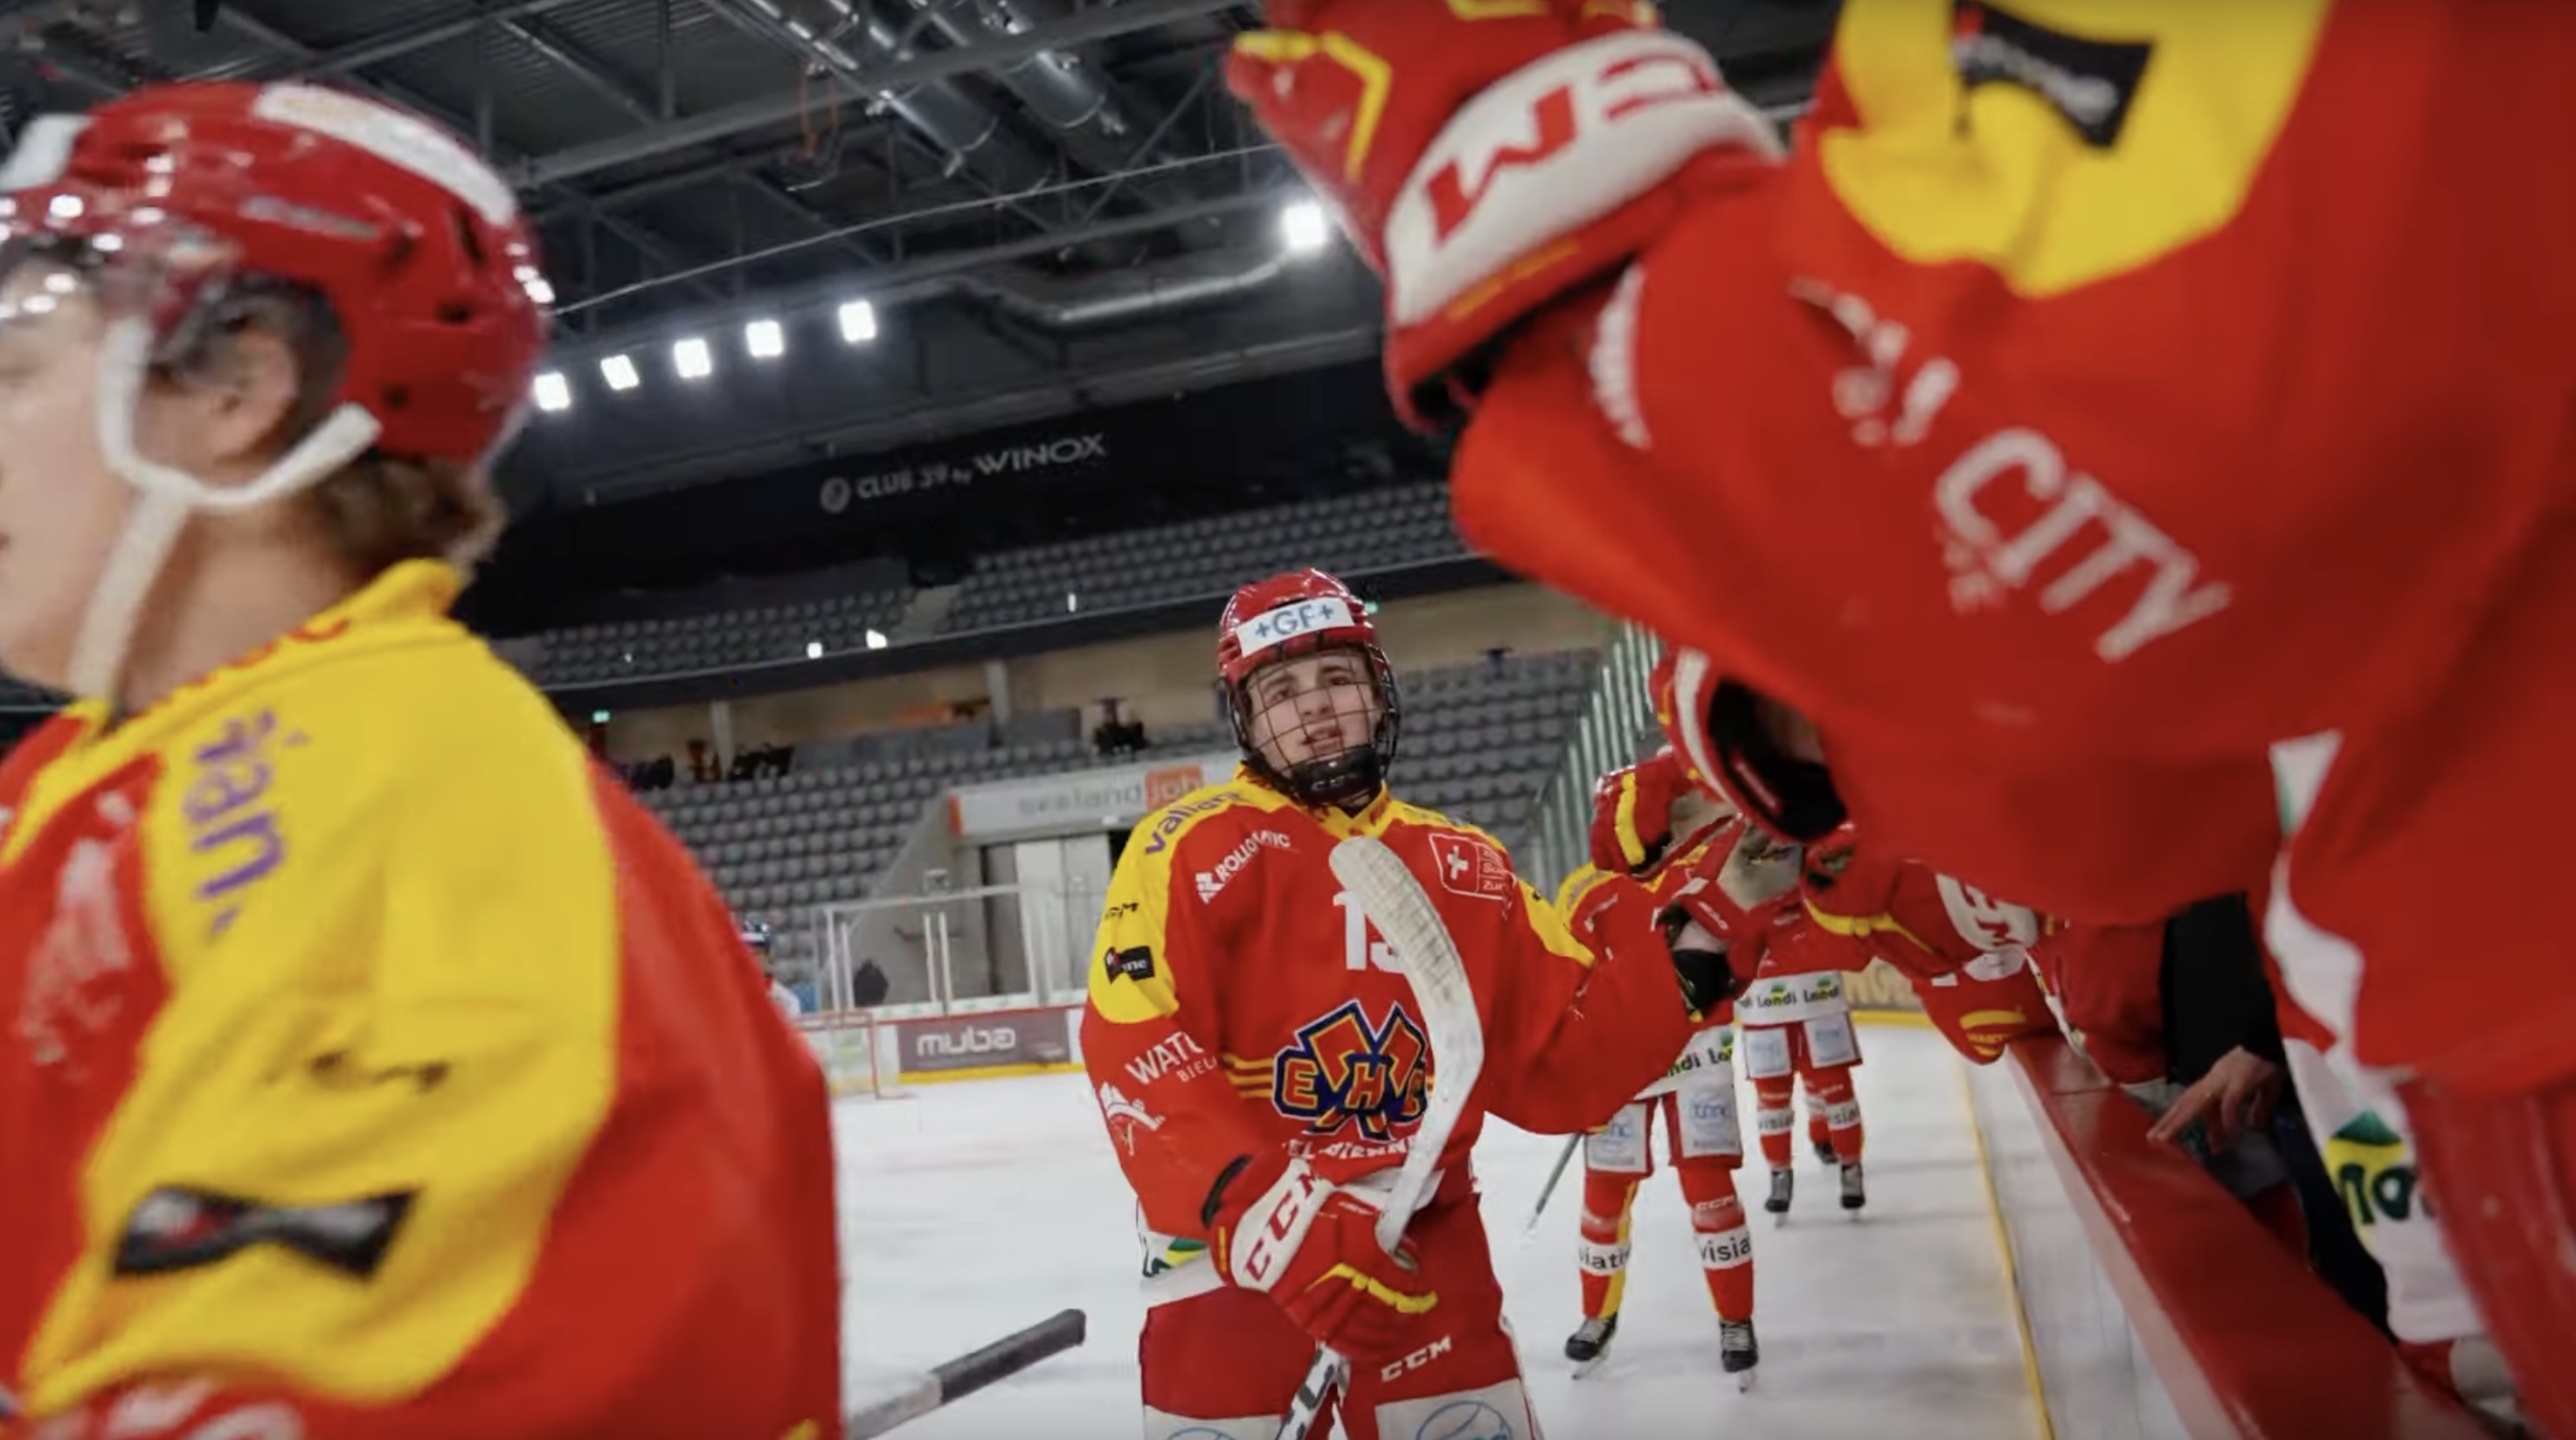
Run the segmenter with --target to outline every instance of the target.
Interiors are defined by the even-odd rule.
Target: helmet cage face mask
[[[1226,691],[1228,718],[1247,767],[1272,787],[1309,808],[1339,807],[1350,811],[1365,807],[1381,791],[1396,754],[1400,727],[1400,696],[1392,669],[1378,646],[1320,636],[1284,644]],[[1366,680],[1363,704],[1374,704],[1377,714],[1365,740],[1285,766],[1271,756],[1277,738],[1268,720],[1276,705],[1265,705],[1254,697],[1255,688],[1282,663],[1319,655],[1347,655],[1361,662]],[[1334,717],[1337,726],[1347,717],[1337,712]]]

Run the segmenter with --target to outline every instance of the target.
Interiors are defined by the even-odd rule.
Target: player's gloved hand
[[[1813,731],[1803,717],[1745,685],[1723,677],[1704,653],[1669,646],[1649,681],[1658,718],[1673,748],[1685,758],[1693,774],[1759,827],[1784,840],[1804,844],[1825,838],[1849,818]]]
[[[1728,90],[1702,46],[1658,29],[1653,7],[1638,0],[1535,0],[1507,5],[1426,0],[1271,0],[1268,28],[1237,39],[1226,80],[1339,217],[1361,251],[1388,282],[1388,376],[1399,406],[1413,419],[1465,404],[1475,385],[1474,354],[1552,299],[1617,268],[1675,219],[1695,191],[1777,163],[1779,137],[1759,111]]]
[[[1643,762],[1604,774],[1595,786],[1590,837],[1590,861],[1597,869],[1616,874],[1641,875],[1659,865],[1677,836],[1676,812],[1693,788],[1686,762],[1669,746]]]
[[[1320,1178],[1307,1161],[1274,1154],[1254,1157],[1218,1189],[1213,1220],[1214,1257],[1221,1273],[1236,1286],[1266,1293],[1320,1344],[1354,1359],[1381,1358],[1403,1346],[1412,1332],[1407,1319],[1433,1309],[1439,1297],[1425,1287],[1412,1246],[1402,1243],[1392,1255],[1379,1246],[1374,1232],[1381,1210],[1364,1195]]]

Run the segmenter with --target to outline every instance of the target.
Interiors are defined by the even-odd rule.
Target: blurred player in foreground
[[[1171,803],[1138,826],[1120,858],[1096,945],[1081,1047],[1114,1148],[1140,1200],[1149,1300],[1141,1351],[1148,1440],[1272,1440],[1320,1343],[1352,1361],[1339,1420],[1350,1440],[1533,1433],[1467,1160],[1486,1112],[1533,1132],[1571,1134],[1599,1125],[1666,1069],[1691,1035],[1694,987],[1724,981],[1722,960],[1689,974],[1661,947],[1597,955],[1575,941],[1490,837],[1394,799],[1384,784],[1399,733],[1399,693],[1365,606],[1339,581],[1310,569],[1242,589],[1221,618],[1217,661],[1243,762],[1233,779]],[[1379,837],[1414,868],[1463,953],[1488,1052],[1474,1104],[1447,1142],[1441,1174],[1394,1255],[1376,1244],[1377,1206],[1440,1079],[1416,997],[1386,944],[1327,867],[1333,845],[1355,834]]]
[[[372,101],[302,84],[162,86],[24,128],[0,178],[0,664],[79,698],[0,765],[0,991],[17,999],[0,1051],[0,1390],[0,1432],[72,1440],[215,1436],[388,1440],[830,1436],[840,1429],[834,1178],[823,1076],[776,1012],[724,906],[681,849],[587,755],[541,695],[446,614],[500,522],[485,466],[511,432],[544,340],[528,226],[507,183],[445,131]]]
[[[2297,999],[2398,1090],[2455,1258],[2544,1431],[2576,1436],[2576,1045],[2576,975],[2552,926],[2516,906],[2462,907],[2460,895],[2555,893],[2576,798],[2576,407],[2576,197],[2528,137],[2576,135],[2576,8],[2297,0],[2228,5],[2062,0],[1848,3],[1794,154],[1695,41],[1661,29],[1648,3],[1272,0],[1267,29],[1238,39],[1227,77],[1386,277],[1389,382],[1412,415],[1462,423],[1450,494],[1477,551],[1650,627],[1692,653],[1691,742],[1795,841],[1821,840],[1848,814],[1869,843],[2071,920],[2137,923],[2277,877],[2266,931]]]

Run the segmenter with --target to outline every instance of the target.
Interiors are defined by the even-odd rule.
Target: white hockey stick
[[[1435,1066],[1426,1112],[1414,1135],[1376,1225],[1377,1242],[1392,1254],[1435,1177],[1442,1152],[1463,1115],[1484,1063],[1484,1037],[1461,955],[1420,880],[1391,848],[1375,837],[1355,836],[1338,843],[1328,860],[1337,878],[1391,947],[1423,1011]],[[1322,1409],[1343,1376],[1344,1360],[1322,1346],[1293,1401],[1279,1440],[1307,1440]]]
[[[869,1440],[1059,1353],[1082,1345],[1087,1337],[1087,1316],[1072,1308],[967,1355],[948,1361],[909,1380],[902,1390],[865,1407],[846,1418],[844,1440]]]

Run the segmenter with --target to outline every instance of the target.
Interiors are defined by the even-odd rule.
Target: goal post
[[[835,1097],[911,1098],[902,1084],[900,1050],[894,1029],[872,1010],[850,1010],[801,1016],[796,1023],[824,1069]]]

